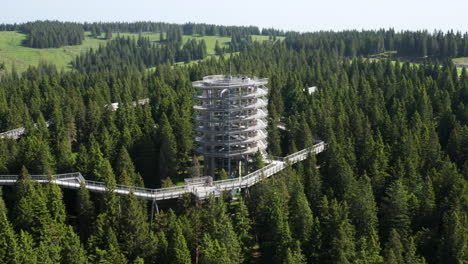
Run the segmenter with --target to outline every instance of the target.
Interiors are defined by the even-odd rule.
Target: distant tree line
[[[373,55],[396,50],[394,57],[418,58],[431,57],[440,58],[468,56],[468,33],[464,33],[451,31],[447,32],[437,31],[430,33],[426,31],[402,31],[398,32],[393,29],[385,30],[343,31],[339,32],[329,31],[324,31],[309,33],[301,33],[270,28],[260,29],[254,26],[227,26],[199,23],[174,24],[159,22],[112,22],[76,23],[52,21],[38,21],[21,24],[0,24],[0,31],[8,31],[17,30],[28,34],[27,45],[33,47],[57,47],[63,45],[73,45],[80,44],[82,40],[83,30],[91,32],[92,36],[99,37],[102,33],[106,33],[106,38],[111,39],[112,33],[123,32],[131,33],[152,32],[161,33],[162,40],[181,39],[181,35],[204,36],[212,36],[233,37],[231,51],[240,51],[245,43],[245,38],[252,35],[265,35],[273,37],[282,36],[287,36],[286,44],[290,47],[296,49],[317,49],[322,48],[334,50],[341,56],[347,56],[352,57]]]
[[[287,36],[286,42],[288,46],[297,50],[304,49],[320,49],[322,48],[336,51],[341,56],[347,56],[351,57],[360,56],[365,56],[383,53],[387,51],[397,51],[396,57],[424,58],[425,56],[439,58],[468,56],[468,33],[463,33],[450,31],[445,33],[441,31],[437,31],[433,33],[426,31],[408,31],[396,32],[392,29],[388,30],[368,31],[348,31],[336,32],[330,31],[298,34],[290,32]]]
[[[200,23],[192,23],[178,24],[159,22],[139,21],[141,22],[96,22],[90,23],[86,22],[82,24],[77,23],[73,23],[81,26],[83,30],[91,32],[93,36],[99,36],[103,33],[111,31],[115,33],[119,32],[126,33],[136,33],[147,32],[164,33],[176,29],[181,29],[184,35],[211,36],[222,36],[229,37],[234,33],[238,33],[252,35],[263,35],[286,36],[286,31],[270,28],[261,30],[255,26],[229,26]],[[39,21],[35,22],[30,22],[23,24],[0,24],[0,31],[21,31],[25,25],[41,22]]]
[[[55,48],[67,45],[81,45],[84,38],[84,31],[82,26],[77,23],[53,21],[38,21],[34,22],[29,22],[21,25],[19,29],[21,32],[27,34],[27,38],[24,42],[25,46],[36,48]]]
[[[182,45],[182,40],[174,42],[169,42],[164,45],[160,45],[153,43],[147,38],[141,36],[137,39],[128,37],[117,37],[109,42],[106,46],[101,46],[96,50],[91,49],[85,53],[79,56],[72,62],[72,66],[76,69],[83,72],[89,72],[106,70],[115,70],[125,68],[131,66],[141,70],[145,68],[167,63],[172,64],[176,62],[188,62],[194,60],[202,59],[207,56],[206,45],[204,40],[191,39]]]
[[[132,23],[118,22],[98,23],[86,23],[82,25],[86,31],[92,31],[94,28],[103,32],[107,29],[110,29],[114,32],[126,32],[130,33],[151,32],[161,33],[176,29],[181,29],[184,35],[213,36],[229,36],[234,32],[241,32],[245,34],[260,35],[262,31],[257,26],[227,26],[211,24],[199,23],[174,24],[158,22],[136,22]]]

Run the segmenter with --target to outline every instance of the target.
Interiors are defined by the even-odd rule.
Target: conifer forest
[[[106,42],[75,57],[68,69],[59,69],[53,63],[45,61],[21,71],[0,67],[0,133],[21,127],[26,129],[20,138],[0,137],[0,175],[19,175],[15,185],[0,186],[0,263],[16,264],[25,263],[114,263],[221,264],[248,263],[295,264],[310,263],[335,264],[468,264],[468,73],[466,68],[454,65],[453,58],[468,57],[468,33],[386,30],[296,32],[267,28],[189,23],[123,22],[76,23],[53,21],[37,21],[20,24],[0,24],[0,32],[15,31],[26,35],[23,45],[32,48],[43,49],[82,44],[86,35]],[[184,179],[204,175],[204,159],[195,152],[194,89],[192,84],[206,75],[230,74],[268,77],[268,156],[281,157],[312,146],[317,139],[327,143],[326,150],[293,165],[249,188],[200,201],[189,193],[178,199],[158,202],[157,211],[151,201],[137,199],[134,194],[119,195],[112,191],[117,184],[151,188],[162,188],[184,184]],[[32,179],[32,175],[52,175],[79,171],[87,180],[105,182],[110,191],[103,193],[92,192],[83,185],[77,190],[65,189],[52,182],[38,183]],[[259,170],[268,161],[257,155],[252,166]],[[214,38],[229,38],[228,43],[217,39],[214,54],[207,52]],[[214,180],[228,178],[226,171],[217,171]],[[144,32],[158,34],[158,41],[151,40]],[[132,103],[145,98],[149,99],[147,104]],[[118,110],[108,106],[119,102]]]

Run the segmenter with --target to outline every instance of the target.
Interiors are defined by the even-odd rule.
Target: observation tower
[[[214,177],[216,171],[225,170],[231,178],[241,176],[242,166],[248,170],[249,162],[252,162],[253,157],[259,150],[265,157],[267,145],[267,119],[267,98],[267,79],[254,77],[222,75],[211,75],[203,78],[203,80],[192,82],[196,92],[195,99],[197,103],[194,107],[196,114],[195,120],[197,124],[195,130],[197,135],[195,139],[198,145],[196,152],[204,156],[205,174],[209,175]]]

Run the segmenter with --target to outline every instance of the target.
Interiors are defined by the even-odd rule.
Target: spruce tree
[[[317,169],[316,158],[315,154],[310,154],[304,163],[304,191],[310,205],[313,210],[317,210],[319,204],[322,197],[322,181],[319,170]]]
[[[287,253],[286,260],[282,263],[289,264],[303,264],[307,263],[305,256],[303,255],[301,249],[300,244],[297,240],[295,247],[291,250],[291,248],[288,248]]]
[[[254,156],[253,161],[253,166],[254,170],[257,170],[263,168],[265,166],[262,153],[259,151],[257,151]]]
[[[294,188],[291,194],[291,198],[289,202],[290,214],[289,212],[290,217],[289,220],[291,232],[292,236],[297,240],[304,246],[309,245],[309,239],[311,238],[314,227],[314,217],[313,215],[306,197],[299,182],[295,183],[297,184],[293,184]]]
[[[384,236],[387,237],[391,230],[394,229],[399,233],[404,234],[409,230],[410,225],[410,221],[408,207],[408,195],[405,187],[400,180],[398,180],[388,187],[387,192],[387,196],[384,198],[381,210],[382,218],[382,226],[381,226]]]
[[[357,245],[356,250],[356,257],[355,264],[366,264],[371,263],[376,264],[383,263],[384,260],[380,253],[381,250],[378,236],[375,230],[371,230],[369,235],[360,237],[356,244]]]
[[[8,219],[7,220],[6,210],[0,211],[0,263],[10,263],[14,264],[17,263],[21,263],[19,258],[20,250],[18,246],[17,238],[12,226]],[[0,201],[3,202],[3,200],[0,196]]]
[[[325,199],[322,206],[322,222],[323,226],[322,229],[324,233],[323,238],[323,242],[321,262],[326,263],[352,263],[355,258],[355,240],[354,242],[355,232],[354,227],[351,223],[348,217],[348,208],[346,203],[338,203],[336,199],[333,199],[329,206],[326,203]]]
[[[393,228],[390,232],[389,238],[386,244],[385,245],[384,251],[385,263],[387,264],[405,263],[403,259],[403,253],[404,249],[400,234],[394,229]]]
[[[19,256],[18,257],[18,263],[27,264],[34,264],[38,263],[37,254],[40,253],[35,250],[34,245],[33,237],[28,233],[22,230],[20,232],[18,243]]]
[[[61,262],[65,263],[76,264],[83,264],[87,262],[86,252],[80,242],[79,236],[74,232],[72,227],[68,226],[66,229],[66,234],[64,237],[63,246],[61,254]]]
[[[456,263],[462,263],[466,261],[467,251],[466,243],[467,239],[466,227],[468,222],[468,218],[465,214],[455,210],[451,212],[446,212],[443,218],[443,223],[442,236],[439,247],[439,262]]]
[[[84,182],[81,181],[77,196],[78,225],[80,236],[82,242],[86,241],[90,234],[90,230],[93,222],[94,216],[94,204],[90,199],[90,195],[88,190]]]
[[[161,118],[161,123],[159,133],[159,140],[160,144],[159,153],[159,160],[158,164],[159,170],[159,176],[161,180],[167,177],[176,177],[178,168],[177,153],[177,146],[175,137],[171,126],[165,113],[164,112]]]
[[[134,259],[138,257],[142,257],[144,258],[153,254],[152,250],[153,250],[151,238],[149,231],[149,226],[146,217],[145,211],[140,201],[136,198],[134,194],[130,193],[129,195],[123,198],[122,209],[123,207],[120,224],[119,239],[124,250],[129,259]]]
[[[179,220],[175,222],[174,227],[171,231],[171,235],[169,241],[168,255],[170,258],[169,263],[174,264],[191,264],[191,259],[190,252],[188,249],[186,241],[181,229]]]
[[[190,175],[192,178],[196,178],[201,176],[201,170],[198,158],[196,155],[193,155],[192,160],[192,162],[190,170]]]
[[[236,260],[242,261],[242,252],[241,244],[236,233],[230,218],[227,214],[226,206],[222,199],[217,200],[213,197],[211,197],[208,202],[206,211],[205,212],[205,217],[206,227],[208,231],[211,235],[213,239],[218,241],[221,246],[229,249],[228,254],[231,259]]]
[[[223,51],[223,50],[220,45],[218,40],[216,40],[215,46],[214,51],[215,49],[215,54],[218,55],[222,55]]]
[[[134,165],[130,156],[126,148],[122,147],[117,158],[115,169],[115,173],[117,178],[117,182],[124,185],[132,185],[141,186],[143,185],[143,181],[138,173],[136,173]]]
[[[63,196],[61,188],[56,184],[51,182],[46,190],[47,192],[47,206],[51,216],[52,220],[59,224],[64,224],[66,219],[66,213],[65,206],[63,202]]]
[[[369,178],[365,175],[360,178],[356,184],[356,190],[351,194],[350,203],[350,216],[353,223],[356,228],[357,233],[363,235],[367,236],[371,234],[372,230],[376,230],[378,221],[377,216],[377,212],[378,208],[374,198],[372,187]]]
[[[49,212],[47,208],[47,198],[44,193],[42,187],[36,183],[31,181],[31,177],[25,167],[23,167],[19,176],[18,175],[18,180],[15,186],[15,205],[13,211],[14,227],[20,228],[31,233],[36,239],[43,232],[45,228],[51,221]]]
[[[237,263],[237,261],[229,258],[228,249],[221,246],[217,240],[212,240],[209,234],[205,234],[203,237],[201,247],[201,252],[200,263],[206,264],[227,263]]]
[[[236,233],[239,239],[244,257],[245,260],[249,259],[251,252],[251,248],[253,240],[253,237],[251,233],[252,225],[252,221],[249,217],[249,213],[247,208],[242,198],[239,198],[238,203],[234,210],[233,222],[233,226]]]

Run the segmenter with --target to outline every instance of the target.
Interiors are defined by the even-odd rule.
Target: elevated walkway
[[[309,154],[317,154],[323,152],[326,146],[325,142],[319,141],[313,147],[299,151],[285,157],[273,160],[266,166],[243,177],[225,180],[211,181],[199,180],[201,181],[191,180],[187,185],[156,189],[143,188],[139,187],[122,185],[116,185],[115,189],[109,189],[104,182],[100,182],[85,180],[80,172],[52,175],[53,176],[41,175],[31,175],[33,181],[41,183],[47,183],[52,182],[64,188],[75,189],[79,189],[82,182],[89,191],[102,193],[112,191],[119,195],[127,195],[132,191],[136,197],[140,199],[156,201],[180,198],[186,193],[190,193],[199,199],[206,199],[211,195],[218,196],[224,191],[229,191],[251,187],[262,180],[271,176],[281,171],[289,164],[294,164],[307,158]],[[18,179],[18,175],[0,175],[0,185],[14,185]]]

